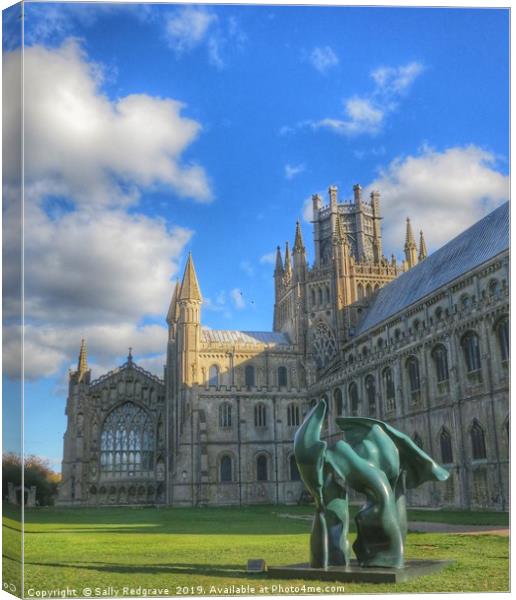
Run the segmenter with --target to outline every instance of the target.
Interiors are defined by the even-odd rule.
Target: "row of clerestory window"
[[[482,366],[479,336],[475,331],[468,331],[462,337],[460,342],[467,379],[471,383],[482,383]],[[438,393],[446,393],[449,389],[449,361],[447,348],[442,344],[438,344],[430,351]],[[420,362],[416,356],[409,356],[405,362],[408,391],[411,403],[416,404],[421,400],[421,389]],[[495,331],[502,365],[506,365],[509,358],[509,321],[507,315],[495,323]],[[396,394],[393,375],[391,367],[385,367],[382,372],[382,377],[385,399],[385,407],[388,412],[396,409]],[[369,414],[374,415],[376,408],[376,395],[375,380],[373,375],[367,375],[364,381],[367,403]],[[351,404],[351,415],[357,415],[359,408],[359,397],[358,386],[356,382],[351,382],[348,387],[348,393]]]
[[[228,483],[236,481],[235,464],[235,460],[231,454],[224,454],[220,457],[218,466],[220,483]],[[270,481],[270,461],[268,455],[264,453],[260,453],[256,456],[255,463],[255,481],[264,482]],[[294,456],[292,453],[288,459],[288,476],[290,481],[300,481],[300,476],[297,464]]]
[[[487,448],[485,431],[478,419],[474,418],[469,428],[469,439],[471,459],[475,461],[487,459]],[[453,439],[449,430],[444,425],[439,432],[440,458],[442,464],[447,465],[454,463]],[[422,440],[418,433],[415,433],[412,438],[415,444],[424,450]],[[507,445],[509,441],[509,420],[507,418],[504,424],[505,434]]]
[[[219,407],[219,427],[223,429],[231,428],[233,424],[232,413],[232,405],[228,402],[223,402]],[[254,423],[255,427],[260,429],[268,427],[268,408],[265,404],[260,402],[255,405],[254,410]],[[294,403],[287,404],[287,427],[296,427],[300,425],[300,408],[298,404]]]
[[[256,383],[255,371],[255,367],[251,365],[246,365],[244,371],[244,381],[247,388],[255,387]],[[209,369],[208,384],[211,387],[218,387],[220,384],[220,368],[216,365],[211,365]],[[277,377],[278,387],[288,387],[288,374],[286,366],[279,366],[277,369]]]

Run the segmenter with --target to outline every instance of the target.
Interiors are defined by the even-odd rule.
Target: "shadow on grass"
[[[246,579],[250,576],[246,571],[245,566],[241,564],[216,565],[189,563],[164,564],[144,565],[128,565],[99,562],[91,562],[86,564],[80,563],[68,563],[64,562],[52,563],[26,561],[25,565],[29,565],[41,567],[50,567],[62,569],[87,570],[101,573],[138,574],[158,574],[162,575],[171,574],[200,575],[220,577],[230,577],[233,579]]]

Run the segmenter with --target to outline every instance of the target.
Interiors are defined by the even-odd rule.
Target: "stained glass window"
[[[150,416],[144,409],[131,402],[126,402],[111,412],[104,421],[101,436],[100,470],[104,473],[116,476],[132,476],[139,475],[143,472],[149,472],[153,470],[155,443],[154,425]]]

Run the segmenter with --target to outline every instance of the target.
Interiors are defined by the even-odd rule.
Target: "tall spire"
[[[78,360],[78,365],[77,370],[78,380],[80,383],[85,373],[89,372],[87,361],[87,350],[86,343],[84,339],[82,339],[80,349]]]
[[[277,246],[276,256],[275,269],[275,274],[283,274],[284,270],[283,263],[280,246]]]
[[[412,229],[410,220],[407,216],[406,225],[406,239],[404,247],[405,255],[407,263],[408,268],[411,268],[417,264],[417,248]]]
[[[190,252],[187,261],[179,294],[179,300],[191,300],[202,301],[202,298],[196,274],[192,256]]]
[[[179,310],[177,301],[180,291],[180,286],[178,278],[176,282],[166,318],[167,325],[172,325],[177,319],[179,315]]]
[[[419,254],[418,258],[420,262],[421,261],[423,260],[428,256],[425,239],[424,240],[424,235],[422,230],[420,230],[420,239]]]
[[[292,272],[292,266],[290,250],[288,241],[286,242],[285,255],[285,263],[284,268],[285,276],[287,280],[291,278]]]
[[[296,224],[295,243],[294,241],[293,253],[296,254],[302,252],[304,252],[305,249],[302,237],[301,227],[299,221],[297,221]]]

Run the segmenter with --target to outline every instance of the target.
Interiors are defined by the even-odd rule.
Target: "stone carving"
[[[327,410],[326,402],[322,399],[308,414],[295,436],[294,445],[295,457],[301,477],[316,502],[310,544],[310,567],[317,569],[350,564],[351,549],[348,540],[349,520],[347,486],[366,496],[366,502],[356,516],[357,536],[352,548],[361,567],[387,567],[402,568],[404,564],[404,545],[407,529],[406,504],[406,489],[414,488],[428,480],[445,481],[450,474],[435,462],[407,436],[385,423],[374,419],[359,417],[336,418],[336,422],[345,435],[347,441],[339,440],[332,449],[319,437]]]

